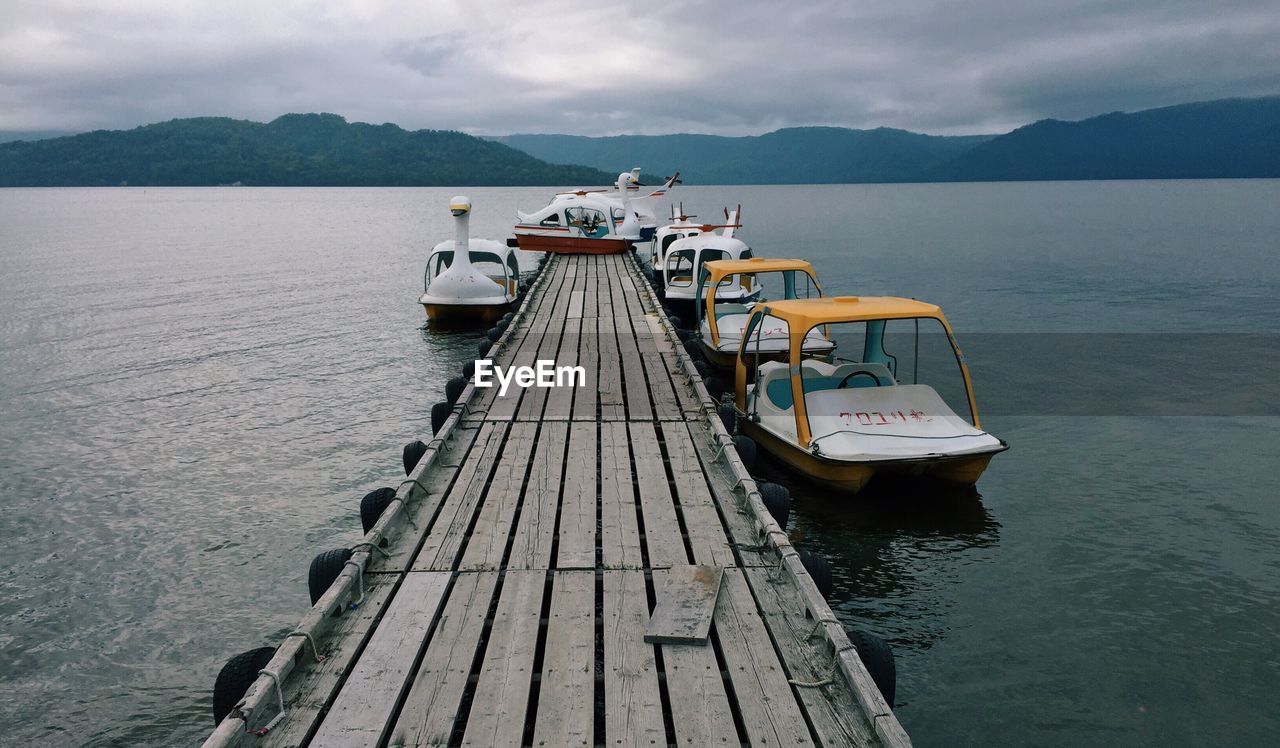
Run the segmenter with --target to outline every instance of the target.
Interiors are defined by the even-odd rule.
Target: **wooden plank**
[[[477,441],[461,467],[457,480],[442,504],[436,520],[413,561],[412,569],[417,571],[446,570],[454,568],[463,545],[469,539],[469,530],[476,511],[488,487],[489,474],[498,457],[507,426],[503,423],[486,423],[477,437]]]
[[[544,422],[538,434],[536,448],[525,488],[519,519],[516,525],[510,554],[507,563],[508,569],[544,569],[550,567],[552,546],[555,536],[556,521],[569,438],[569,423]]]
[[[659,420],[683,420],[677,384],[668,373],[659,353],[648,322],[652,318],[644,316],[638,318],[633,316],[629,320],[631,324],[631,334],[634,338],[648,380],[655,417]]]
[[[686,565],[689,560],[653,424],[648,422],[630,422],[628,429],[644,524],[646,549],[650,568],[661,568]]]
[[[462,742],[469,746],[500,746],[521,744],[529,698],[546,575],[545,570],[533,571],[508,571],[504,578],[483,661]]]
[[[597,319],[596,342],[598,347],[599,363],[598,388],[599,392],[600,416],[605,421],[626,419],[626,402],[623,379],[621,357],[611,312],[602,311]]]
[[[650,400],[650,390],[646,375],[646,369],[638,351],[635,338],[630,328],[629,318],[625,316],[613,318],[620,352],[620,372],[623,379],[623,387],[626,399],[628,420],[654,420],[653,406]]]
[[[552,327],[559,328],[553,321],[552,314],[561,295],[567,292],[566,286],[571,284],[572,280],[566,282],[567,263],[558,263],[551,280],[538,304],[532,325],[513,355],[500,357],[500,361],[504,367],[531,366],[536,362],[538,349]],[[495,397],[488,410],[487,420],[514,420],[524,394],[530,391],[512,384],[505,394]]]
[[[478,516],[472,529],[459,568],[465,570],[499,570],[513,527],[517,509],[521,501],[525,476],[534,451],[534,439],[538,427],[537,423],[517,422],[511,425],[496,468],[490,481]]]
[[[562,309],[553,313],[547,324],[547,328],[540,342],[525,364],[532,366],[538,361],[547,360],[556,364],[560,363],[560,352],[566,343],[564,329],[568,321]],[[525,392],[515,416],[517,420],[542,420],[544,407],[552,392],[559,388],[532,387]],[[560,308],[571,293],[570,289],[577,283],[577,277],[565,277],[564,285],[558,298],[561,303],[553,305]]]
[[[776,565],[776,557],[771,550],[749,550],[753,547],[760,547],[763,538],[758,534],[756,515],[743,500],[741,491],[735,490],[736,481],[723,459],[717,459],[718,446],[713,441],[710,427],[704,422],[686,424],[690,438],[689,443],[696,448],[698,459],[709,479],[714,499],[717,505],[730,541],[738,543],[741,563],[745,565]],[[682,439],[679,435],[679,426],[664,430],[670,455],[675,455],[681,446]],[[691,542],[695,547],[696,561],[698,543],[691,537]],[[673,457],[672,468],[675,473],[678,464]],[[712,543],[715,536],[709,533]],[[689,481],[695,480],[690,473]],[[678,486],[681,479],[677,477]]]
[[[663,660],[670,706],[677,745],[695,748],[717,745],[739,745],[740,741],[727,695],[726,686],[713,648],[707,646],[665,645],[659,647]],[[660,590],[667,584],[668,571],[656,569],[653,573],[653,584]]]
[[[813,740],[791,688],[786,672],[778,657],[740,569],[725,569],[723,587],[717,603],[714,624],[744,727],[752,745],[812,745]]]
[[[586,386],[575,389],[573,406],[571,419],[575,421],[596,421],[599,409],[600,383],[599,360],[599,343],[597,331],[597,318],[591,317],[582,319],[580,326],[578,364],[586,371]]]
[[[681,423],[665,423],[661,426],[674,486],[695,563],[722,566],[736,565],[732,545],[706,481],[687,426]],[[772,562],[772,554],[765,555],[760,551],[741,550],[744,562],[764,565]],[[745,545],[756,545],[757,541],[750,533],[750,525],[743,516],[735,511]]]
[[[752,568],[745,571],[747,581],[792,678],[802,682],[819,682],[832,676],[830,649],[824,641],[811,637],[815,622],[805,613],[806,605],[794,585],[777,583],[772,570],[764,568]],[[873,731],[851,689],[838,687],[797,688],[796,693],[814,729],[823,745],[867,745],[876,742]]]
[[[665,744],[666,739],[653,646],[643,641],[644,628],[648,617],[646,584],[643,571],[635,570],[603,571],[603,612],[605,712],[605,741],[608,746],[649,746]]]
[[[368,746],[379,741],[400,695],[411,674],[416,652],[420,649],[428,628],[435,619],[452,575],[442,572],[409,573],[387,607],[387,611],[359,658],[310,744],[317,747],[340,746]]]
[[[721,584],[723,570],[719,567],[697,565],[673,566],[666,575],[666,582],[657,596],[655,608],[647,624],[644,638],[646,642],[662,644],[706,644]]]
[[[594,661],[595,572],[591,571],[558,571],[553,573],[551,603],[547,631],[533,743],[538,746],[590,746],[594,738]]]
[[[544,421],[568,421],[571,417],[575,396],[581,391],[589,389],[585,379],[582,387],[576,386],[555,387],[547,392],[546,403],[542,416]],[[581,338],[581,326],[583,321],[579,318],[571,318],[566,320],[565,326],[562,332],[562,341],[555,360],[558,366],[579,366],[579,346]],[[594,414],[594,404],[590,407]]]
[[[575,422],[570,425],[569,445],[564,472],[556,564],[557,568],[596,568],[598,478],[597,473],[598,437],[596,423]]]
[[[585,290],[576,290],[571,292],[566,312],[567,317],[581,319],[583,315],[586,294]]]
[[[396,576],[383,574],[366,575],[364,599],[356,610],[344,612],[319,644],[324,661],[316,663],[309,645],[305,648],[306,655],[287,680],[285,686],[286,719],[257,741],[258,745],[268,748],[300,745],[319,720],[325,705],[335,696],[343,675],[352,664],[357,652],[372,630],[395,586]]]
[[[605,422],[600,425],[600,538],[603,568],[610,569],[626,568],[631,569],[642,568],[643,560],[635,498],[634,479],[631,469],[628,431],[626,422]]]
[[[388,745],[398,748],[448,745],[467,682],[497,581],[496,571],[458,574],[391,735]]]

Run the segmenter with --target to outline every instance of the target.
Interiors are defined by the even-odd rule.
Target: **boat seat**
[[[717,303],[715,306],[717,320],[728,315],[737,314],[748,314],[752,308],[744,304],[728,303]]]
[[[804,365],[802,371],[803,390],[805,394],[837,388],[843,379],[854,371],[865,370],[875,374],[879,385],[873,385],[866,376],[853,377],[847,384],[845,388],[857,388],[877,386],[892,386],[896,384],[887,367],[881,364],[866,362],[861,363],[846,363],[835,367],[832,373],[828,374],[813,366]],[[784,364],[762,375],[762,384],[768,397],[775,407],[785,410],[793,408],[792,390],[788,369]]]

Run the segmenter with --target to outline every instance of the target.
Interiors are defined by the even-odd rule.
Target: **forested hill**
[[[983,142],[992,136],[934,136],[887,128],[860,130],[835,127],[798,127],[778,130],[758,136],[731,137],[694,134],[592,137],[565,135],[510,135],[495,139],[546,160],[582,163],[604,169],[620,163],[643,166],[645,173],[664,175],[680,170],[689,184],[769,184],[887,182],[912,181]]]
[[[664,174],[680,168],[690,183],[828,183],[1112,179],[1280,177],[1280,96],[1216,100],[1127,113],[1112,113],[1076,122],[1042,120],[999,136],[939,137],[886,128],[859,130],[829,127],[789,128],[750,138],[689,135],[587,137],[560,135],[511,135],[497,139],[545,160],[581,163],[603,168],[629,163],[643,166],[646,172]]]
[[[622,167],[609,174],[586,167],[550,164],[505,145],[453,131],[405,130],[393,124],[350,123],[334,114],[288,114],[266,124],[218,117],[179,119],[121,131],[97,131],[53,139],[0,143],[0,186],[211,185],[240,183],[246,185],[383,185],[406,186],[543,185],[602,185],[610,183]]]
[[[1116,112],[1076,122],[1041,120],[984,143],[948,163],[930,170],[923,181],[975,181],[1280,177],[1280,96],[1259,98],[1216,100],[1127,113]]]

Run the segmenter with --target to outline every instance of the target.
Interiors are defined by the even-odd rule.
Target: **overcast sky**
[[[892,126],[934,133],[998,132],[1047,116],[1068,119],[1203,99],[1280,93],[1280,4],[1275,0],[975,0],[968,2],[901,0],[792,2],[743,0],[588,0],[584,2],[437,0],[406,2],[299,0],[0,0],[0,130],[123,128],[177,117],[221,115],[265,121],[287,112],[330,111],[358,121],[491,134],[546,132],[589,134],[696,132],[751,135],[788,125]]]

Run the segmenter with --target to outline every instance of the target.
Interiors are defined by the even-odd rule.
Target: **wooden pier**
[[[503,367],[546,359],[587,369],[586,387],[510,388],[505,397],[469,383],[443,428],[332,586],[284,641],[236,710],[217,727],[205,746],[514,746],[909,745],[909,739],[875,687],[841,625],[819,593],[783,531],[768,514],[686,353],[631,256],[555,256],[545,264],[518,313],[488,355]],[[645,630],[669,575],[685,574],[691,565],[713,566],[722,578],[708,644],[647,644]]]

